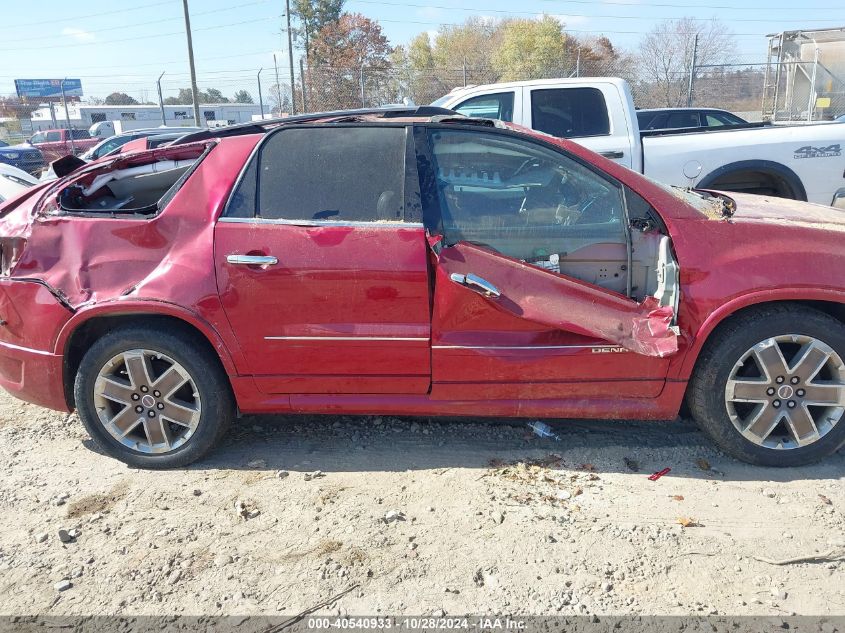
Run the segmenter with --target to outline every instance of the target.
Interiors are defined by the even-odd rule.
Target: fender
[[[704,189],[719,189],[711,185],[719,178],[734,172],[749,170],[767,172],[782,178],[792,190],[794,199],[807,202],[807,196],[805,188],[800,178],[792,169],[780,163],[772,161],[755,159],[735,162],[724,165],[716,169],[698,181],[694,187]]]
[[[690,378],[701,350],[712,333],[721,322],[742,309],[757,305],[768,303],[792,301],[823,301],[833,303],[845,304],[845,291],[804,287],[768,289],[741,295],[722,305],[718,309],[711,313],[701,325],[693,338],[692,343],[683,360],[669,378],[686,380]]]
[[[58,334],[53,352],[59,355],[65,354],[67,344],[73,332],[92,318],[110,315],[158,315],[174,317],[196,328],[209,342],[218,354],[228,376],[239,376],[237,365],[245,366],[237,344],[232,348],[226,344],[223,337],[213,325],[196,313],[181,306],[157,299],[124,301],[115,299],[101,302],[78,310],[64,325]],[[237,357],[233,359],[230,349],[236,350]]]

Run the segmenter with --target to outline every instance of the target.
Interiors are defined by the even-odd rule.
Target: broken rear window
[[[193,146],[167,152],[156,152],[113,162],[102,168],[86,172],[60,191],[58,201],[61,210],[66,212],[87,213],[156,214],[181,185],[187,172],[200,160],[206,150],[205,146]]]

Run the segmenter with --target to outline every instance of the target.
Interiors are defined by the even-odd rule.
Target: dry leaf
[[[586,471],[591,472],[595,472],[596,470],[595,466],[590,463],[580,464],[579,468]]]
[[[683,528],[700,527],[701,525],[694,518],[680,517],[677,521]]]
[[[573,496],[578,496],[582,494],[583,494],[583,489],[579,487],[577,487],[573,492]]]
[[[827,497],[824,495],[820,494],[818,495],[823,504],[828,505],[832,505],[832,501]]]
[[[678,501],[684,501],[684,496],[680,495],[673,495],[672,498],[673,500]]]
[[[706,459],[702,458],[698,458],[696,461],[697,466],[702,470],[707,471],[711,470],[711,466],[710,464]]]

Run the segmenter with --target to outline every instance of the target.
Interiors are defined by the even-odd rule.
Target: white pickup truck
[[[625,80],[614,78],[578,78],[528,81],[458,88],[433,103],[469,116],[498,118],[559,137],[569,138],[604,156],[666,184],[772,195],[845,208],[845,125],[833,122],[815,125],[777,126],[758,124],[648,132],[640,132],[630,88]]]

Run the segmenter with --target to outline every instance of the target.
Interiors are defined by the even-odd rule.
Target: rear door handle
[[[497,298],[502,294],[494,285],[472,273],[468,273],[465,275],[458,273],[452,273],[450,277],[452,281],[475,290],[480,290],[485,296]]]
[[[618,159],[624,157],[624,151],[620,150],[614,150],[608,151],[600,152],[600,155],[606,158],[611,159]]]
[[[227,256],[227,261],[229,264],[242,265],[261,266],[274,265],[278,264],[278,259],[273,256],[265,256],[243,255],[231,254]]]

